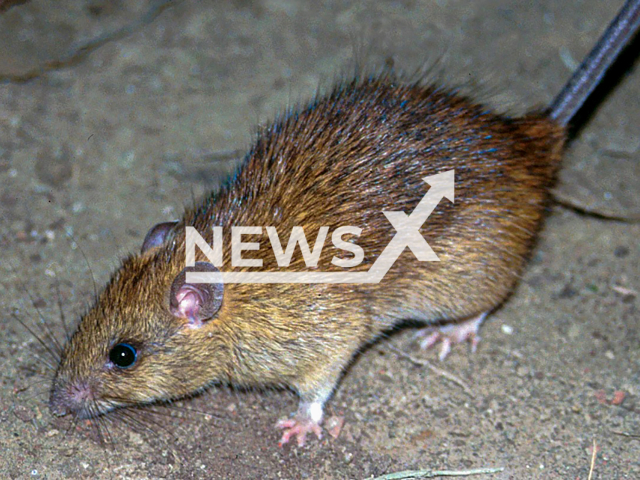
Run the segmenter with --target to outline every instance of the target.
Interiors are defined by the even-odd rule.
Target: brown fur
[[[383,331],[404,320],[455,321],[493,309],[504,300],[517,280],[538,231],[564,142],[564,129],[538,114],[515,119],[497,115],[452,93],[414,84],[404,84],[390,75],[345,82],[304,108],[291,111],[261,132],[235,178],[197,207],[189,210],[163,246],[125,260],[82,323],[64,351],[53,389],[59,406],[70,385],[89,382],[93,398],[106,404],[74,413],[82,415],[107,411],[113,406],[186,396],[217,381],[248,385],[284,385],[294,387],[304,399],[313,399],[319,390],[332,389],[353,354]],[[421,178],[455,168],[455,205],[444,198],[420,230],[442,261],[421,263],[406,249],[380,284],[347,285],[267,284],[225,284],[223,305],[215,317],[196,330],[169,313],[169,294],[173,280],[184,267],[184,226],[194,226],[208,239],[213,226],[276,226],[284,247],[293,226],[303,226],[311,248],[320,226],[331,227],[317,270],[340,270],[329,263],[336,251],[331,245],[330,234],[338,226],[353,225],[364,229],[357,241],[367,255],[357,270],[368,270],[396,232],[381,211],[386,210],[411,212],[429,188]],[[137,365],[121,372],[104,368],[110,347],[123,340],[136,345],[140,353]],[[242,256],[264,259],[263,271],[277,269],[266,233],[262,234],[262,249]],[[306,269],[298,247],[289,270]]]

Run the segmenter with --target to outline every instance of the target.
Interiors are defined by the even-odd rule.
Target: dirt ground
[[[345,416],[340,437],[310,441],[306,447],[277,447],[276,419],[296,408],[296,397],[290,392],[238,392],[222,387],[153,415],[143,427],[116,421],[110,427],[111,446],[102,446],[91,425],[51,417],[46,398],[51,376],[44,350],[16,319],[16,315],[45,337],[47,327],[62,336],[58,297],[68,319],[77,319],[92,298],[91,272],[100,286],[125,254],[138,249],[150,225],[178,217],[184,205],[217,185],[234,168],[234,151],[246,149],[256,126],[329,84],[357,58],[375,66],[386,62],[410,71],[436,63],[442,82],[460,85],[497,109],[516,113],[548,104],[623,2],[478,0],[331,2],[286,0],[182,1],[31,1],[0,13],[0,303],[1,309],[0,478],[160,478],[363,479],[412,468],[457,469],[504,467],[502,473],[473,477],[497,479],[587,479],[595,441],[594,479],[640,478],[640,245],[640,225],[597,218],[557,205],[552,207],[532,261],[514,295],[486,322],[477,354],[459,346],[441,366],[434,351],[422,352],[408,330],[376,343],[355,360],[328,406],[327,416]],[[601,102],[568,149],[558,197],[575,200],[599,212],[637,216],[640,212],[640,71],[629,54],[618,69],[619,80],[600,92]],[[446,370],[470,386],[465,389],[397,351]]]

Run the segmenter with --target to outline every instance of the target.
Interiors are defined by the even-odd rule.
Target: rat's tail
[[[547,112],[548,117],[554,120],[562,126],[567,126],[601,80],[607,70],[617,58],[620,52],[640,28],[640,0],[627,0],[625,4],[599,40],[597,44],[583,61],[566,85],[554,100]]]

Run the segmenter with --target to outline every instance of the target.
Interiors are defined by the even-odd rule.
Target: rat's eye
[[[119,368],[124,369],[129,368],[135,364],[137,357],[137,353],[136,349],[132,346],[126,343],[121,343],[114,346],[111,350],[109,354],[109,358],[111,362]]]

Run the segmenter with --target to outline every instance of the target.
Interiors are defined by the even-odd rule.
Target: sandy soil
[[[420,351],[408,330],[374,345],[355,360],[328,408],[328,414],[346,417],[340,437],[311,442],[303,448],[278,448],[274,420],[295,408],[296,397],[288,392],[235,392],[223,387],[149,418],[145,427],[114,422],[110,427],[111,447],[101,446],[91,425],[52,418],[45,402],[51,375],[42,346],[14,319],[14,314],[45,336],[48,328],[62,336],[58,297],[68,319],[77,319],[91,299],[93,288],[88,263],[99,286],[126,252],[137,250],[149,226],[179,216],[184,205],[215,186],[232,170],[233,161],[210,153],[247,148],[255,125],[266,122],[284,108],[311,96],[319,85],[327,85],[358,56],[372,65],[390,61],[409,72],[438,61],[444,83],[463,84],[491,106],[516,113],[547,104],[623,2],[588,0],[576,2],[493,0],[462,1],[328,2],[283,0],[185,1],[56,1],[32,0],[0,14],[0,303],[1,307],[0,478],[206,478],[361,479],[407,469],[504,467],[503,473],[476,478],[515,479],[587,479],[594,441],[597,445],[594,479],[640,478],[640,299],[640,225],[589,217],[559,206],[553,207],[530,266],[514,295],[486,324],[478,353],[470,355],[466,347],[457,348],[442,367],[471,386],[469,391],[398,354],[395,349],[437,365],[437,353]],[[628,55],[617,82],[568,149],[560,193],[599,210],[637,215],[640,180],[640,73]],[[71,232],[81,252],[64,232]]]

